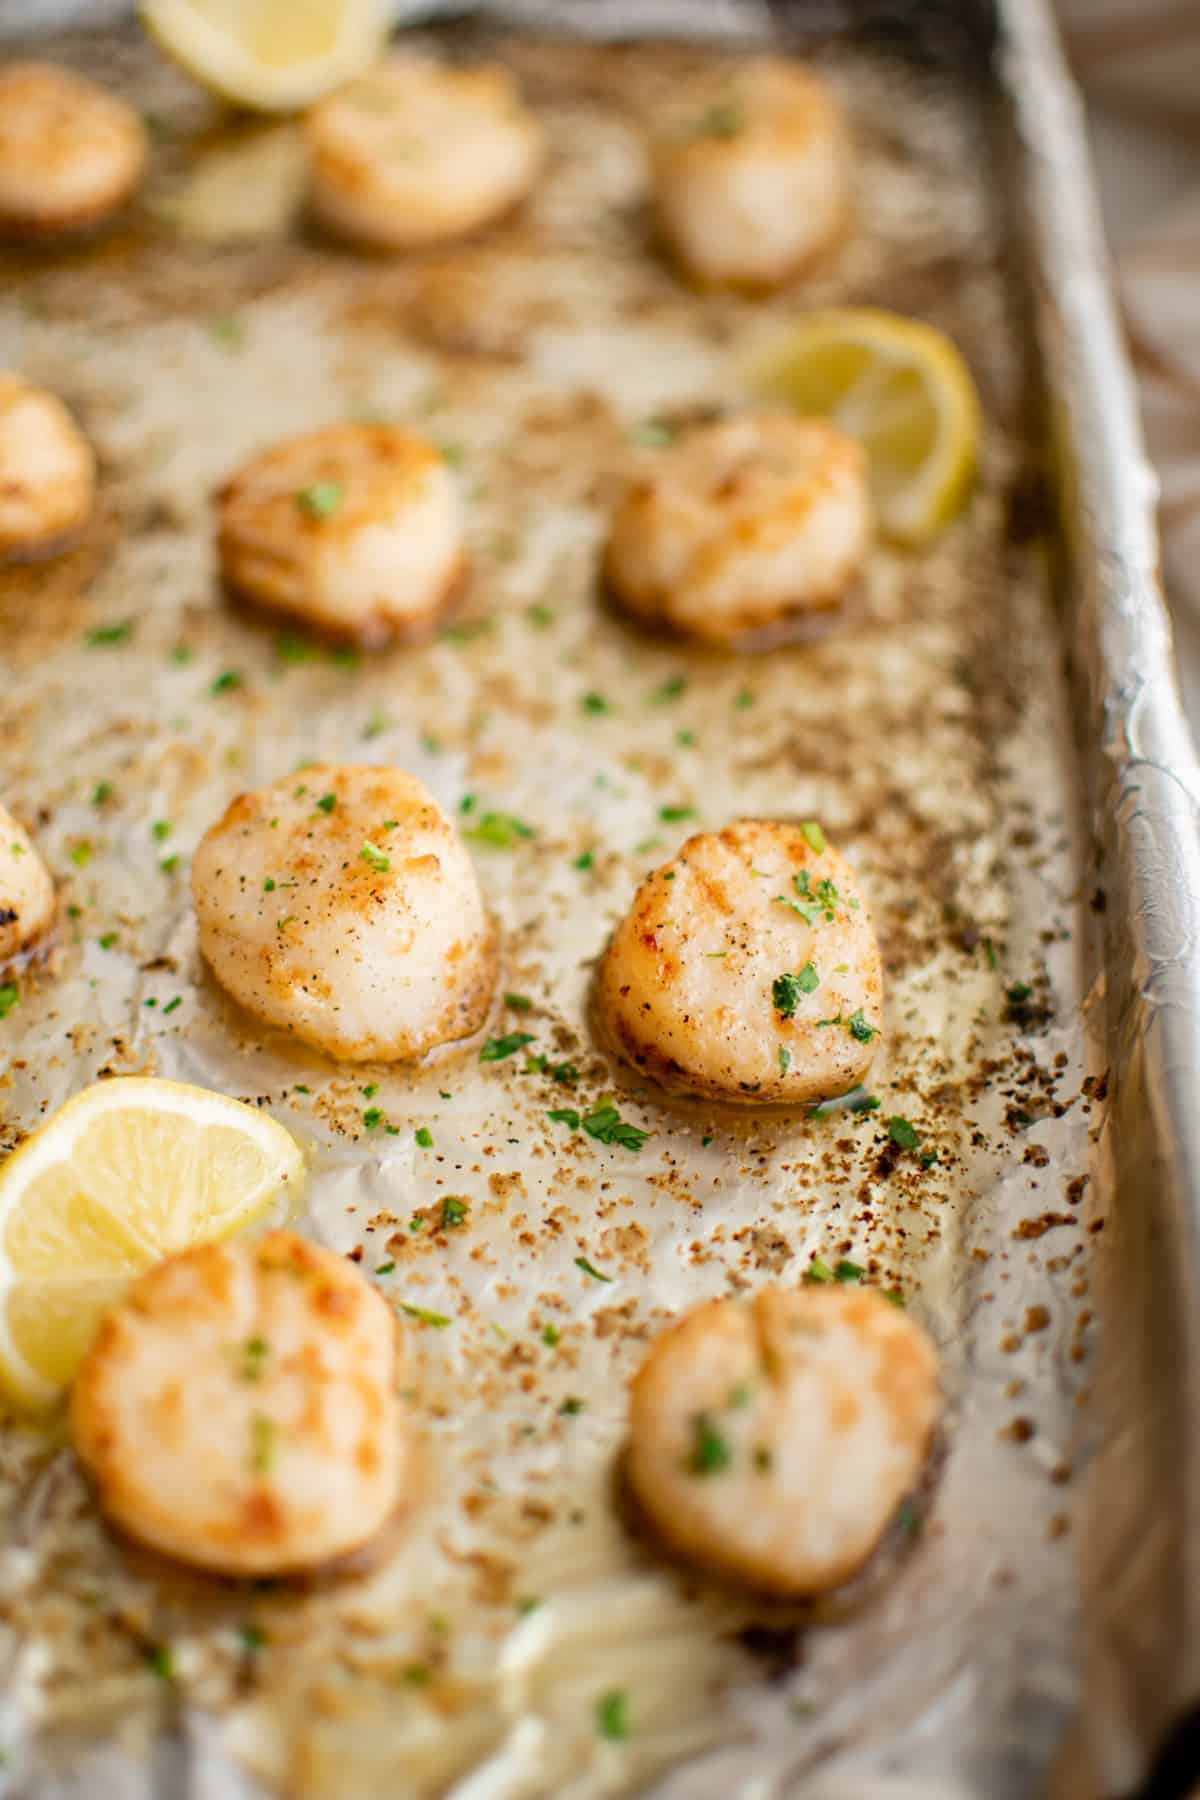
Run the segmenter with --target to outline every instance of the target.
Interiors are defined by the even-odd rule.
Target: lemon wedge
[[[981,408],[967,365],[951,340],[931,325],[879,309],[861,307],[817,310],[794,323],[751,367],[750,381],[763,396],[786,402],[801,413],[828,417],[865,446],[877,516],[884,531],[899,542],[915,545],[929,541],[959,511],[973,479],[981,433]]]
[[[289,112],[307,107],[359,73],[379,55],[387,33],[387,12],[382,0],[142,0],[141,19],[162,48],[208,89],[256,112]]]
[[[219,1094],[188,1085],[148,1078],[114,1078],[92,1085],[65,1104],[0,1167],[0,1387],[22,1407],[42,1407],[52,1402],[72,1378],[102,1316],[139,1272],[188,1245],[226,1237],[260,1218],[285,1188],[300,1189],[303,1155],[287,1131],[264,1112]]]

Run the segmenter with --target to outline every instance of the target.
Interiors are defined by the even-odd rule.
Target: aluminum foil
[[[130,1558],[103,1533],[70,1457],[41,1432],[9,1430],[0,1448],[10,1542],[0,1561],[5,1781],[22,1792],[490,1796],[1028,1796],[1042,1785],[1083,1696],[1086,1720],[1063,1759],[1064,1793],[1131,1792],[1196,1681],[1184,1655],[1194,1480],[1187,1462],[1194,1198],[1195,770],[1172,687],[1143,466],[1099,263],[1077,119],[1037,0],[1009,0],[1001,78],[1015,111],[997,120],[974,82],[836,44],[821,52],[853,115],[860,152],[858,230],[815,281],[767,303],[694,296],[646,248],[644,124],[713,78],[718,46],[584,46],[454,29],[448,42],[511,57],[550,128],[553,166],[526,214],[473,245],[392,266],[334,253],[304,235],[295,128],[231,128],[128,35],[58,46],[139,96],[157,137],[143,215],[88,251],[19,267],[0,297],[0,353],[75,403],[102,450],[105,507],[91,541],[51,570],[0,577],[5,781],[63,880],[63,942],[5,1022],[7,1140],[97,1073],[158,1070],[265,1104],[312,1148],[306,1229],[361,1261],[391,1299],[452,1323],[418,1325],[429,1489],[410,1538],[374,1575],[301,1593],[217,1587]],[[608,505],[649,424],[744,400],[746,358],[802,304],[846,298],[896,306],[942,323],[970,357],[989,414],[981,483],[967,515],[920,559],[879,551],[859,613],[840,635],[761,658],[722,659],[634,635],[596,598],[595,559]],[[903,1293],[942,1350],[950,1410],[937,1476],[858,1587],[817,1610],[768,1609],[665,1567],[629,1526],[616,1482],[627,1376],[660,1323],[698,1297],[798,1277],[811,1254],[848,1256]],[[463,816],[503,808],[536,835],[477,855],[509,948],[502,988],[534,1003],[490,1026],[531,1032],[529,1050],[493,1065],[461,1051],[428,1070],[341,1072],[255,1030],[204,977],[186,893],[187,853],[233,792],[315,758],[401,762]],[[872,1077],[879,1113],[779,1119],[668,1105],[597,1051],[586,1020],[590,967],[639,878],[691,831],[745,812],[819,818],[865,877],[888,967],[888,1042]],[[287,431],[364,414],[414,421],[444,443],[470,499],[475,574],[464,612],[429,649],[353,660],[234,612],[214,585],[208,492],[246,454]],[[1069,529],[1048,526],[1024,396],[1046,377]],[[548,1114],[610,1094],[651,1136],[638,1154],[586,1140]],[[1025,228],[1043,354],[1031,358],[1025,295],[1006,276]],[[1066,645],[1104,730],[1074,745]],[[589,34],[630,34],[630,11],[593,3],[569,17]],[[619,1743],[596,1731],[597,1702],[622,1690],[633,1728]],[[662,0],[633,25],[688,32],[695,9]],[[731,1],[705,20],[732,40],[765,24]],[[899,1152],[879,1119],[912,1121],[924,1154]],[[464,1203],[466,1226],[443,1226],[445,1197]]]

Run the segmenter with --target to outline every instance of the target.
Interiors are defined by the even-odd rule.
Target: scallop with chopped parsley
[[[740,1103],[804,1103],[841,1094],[863,1080],[878,1047],[882,1022],[882,975],[878,946],[856,876],[817,824],[744,820],[688,839],[675,859],[646,877],[604,953],[597,976],[595,1006],[600,1032],[635,1065],[670,1090]]]

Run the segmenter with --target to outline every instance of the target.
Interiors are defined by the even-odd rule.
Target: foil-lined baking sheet
[[[1048,241],[1086,191],[1065,90],[1036,4],[1015,0],[1005,14],[1020,117],[972,76],[837,38],[813,52],[850,109],[857,147],[856,230],[813,279],[767,301],[690,293],[658,258],[647,228],[646,127],[717,80],[732,45],[585,42],[490,22],[437,27],[435,47],[510,61],[548,126],[551,167],[525,211],[473,243],[396,263],[359,258],[310,234],[295,125],[230,123],[129,33],[63,38],[53,50],[133,94],[155,132],[154,172],[135,220],[84,250],[9,265],[0,296],[0,354],[76,406],[103,458],[103,509],[89,542],[55,566],[0,575],[1,736],[8,801],[33,822],[62,885],[62,940],[4,1023],[6,1144],[96,1074],[151,1071],[209,1084],[267,1107],[312,1149],[305,1228],[360,1262],[404,1314],[417,1346],[427,1447],[424,1501],[406,1541],[374,1574],[302,1590],[207,1583],[132,1557],[109,1540],[62,1445],[15,1426],[0,1441],[7,1547],[0,1555],[4,1778],[14,1792],[505,1796],[1025,1796],[1040,1790],[1088,1682],[1147,1666],[1096,1631],[1107,1577],[1079,1586],[1078,1551],[1103,1542],[1080,1498],[1094,1440],[1112,1437],[1092,1351],[1114,1214],[1127,1208],[1131,1169],[1108,1156],[1106,1091],[1154,1093],[1139,1139],[1163,1206],[1185,1207],[1196,1165],[1179,1125],[1188,1072],[1183,1005],[1195,980],[1190,752],[1177,725],[1132,432],[1086,229]],[[858,613],[826,640],[739,659],[638,635],[603,603],[595,569],[611,498],[661,426],[746,400],[746,361],[800,307],[832,300],[881,303],[948,329],[970,359],[988,414],[980,484],[964,517],[922,555],[877,551]],[[618,1483],[627,1378],[660,1325],[695,1299],[799,1278],[812,1254],[857,1261],[931,1329],[943,1354],[949,1409],[939,1464],[860,1583],[813,1610],[766,1607],[664,1565],[629,1521]],[[534,834],[476,854],[506,941],[501,988],[534,1004],[491,1025],[533,1034],[527,1052],[482,1066],[473,1047],[421,1069],[338,1070],[257,1029],[221,997],[200,966],[187,893],[188,852],[235,792],[316,759],[399,762],[464,819],[502,810]],[[668,1102],[598,1051],[586,1017],[591,966],[640,879],[693,831],[745,814],[819,819],[865,879],[887,967],[887,1040],[871,1079],[877,1112],[750,1116]],[[348,416],[410,421],[442,443],[468,498],[474,574],[460,614],[430,647],[357,658],[235,611],[215,583],[209,494],[241,459],[278,436]],[[1065,571],[1049,512],[1025,256],[1046,324],[1085,334],[1049,375],[1081,533]],[[1081,1738],[1079,1793],[1133,1786],[1187,1684]],[[610,1097],[649,1137],[639,1152],[594,1143],[548,1115]],[[1189,1538],[1181,1506],[1138,1595],[1166,1592]],[[1072,654],[1111,732],[1077,753]],[[1146,1307],[1122,1340],[1145,1397]],[[598,1705],[625,1694],[628,1736],[598,1731]],[[724,7],[729,38],[762,25],[759,10]],[[586,6],[579,22],[611,36],[616,10]],[[1096,373],[1094,431],[1072,408]],[[890,1117],[915,1126],[916,1154],[889,1137]]]

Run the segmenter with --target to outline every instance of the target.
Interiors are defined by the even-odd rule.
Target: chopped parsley
[[[807,1284],[829,1283],[835,1279],[834,1271],[824,1259],[819,1256],[815,1256],[803,1273],[802,1279]]]
[[[269,1345],[263,1337],[256,1335],[246,1340],[241,1347],[238,1372],[241,1379],[248,1382],[256,1382],[262,1378],[266,1359],[269,1353]]]
[[[374,1273],[377,1275],[385,1275],[394,1272],[396,1265],[394,1259],[376,1267]]]
[[[364,726],[362,734],[364,739],[372,739],[383,733],[390,728],[391,722],[389,718],[382,710],[376,709],[370,716]]]
[[[659,808],[659,817],[662,822],[669,823],[681,822],[695,817],[695,808],[688,805],[664,805]]]
[[[364,840],[359,854],[361,860],[365,861],[374,871],[382,873],[391,871],[391,861],[390,857],[369,840]]]
[[[596,1730],[600,1736],[613,1741],[621,1741],[628,1737],[630,1730],[628,1696],[624,1690],[612,1690],[598,1697],[595,1708]]]
[[[264,880],[263,891],[268,893],[275,891],[277,884],[274,878],[269,877]]]
[[[541,603],[533,603],[526,608],[526,616],[530,623],[535,629],[544,630],[551,626],[555,621],[556,615],[552,609]]]
[[[692,135],[703,137],[731,138],[739,134],[745,127],[745,118],[742,106],[736,100],[727,100],[710,106],[698,119],[692,129]]]
[[[237,316],[230,314],[214,318],[209,325],[209,333],[213,340],[229,350],[239,347],[244,339],[244,324]]]
[[[210,687],[210,692],[214,697],[243,687],[244,679],[240,672],[233,670],[226,670],[214,679]]]
[[[791,1019],[795,1014],[800,996],[803,991],[799,976],[784,972],[776,978],[772,985],[772,998],[774,1007],[779,1016],[784,1019]]]
[[[92,844],[89,840],[82,840],[73,847],[69,853],[71,862],[77,867],[84,868],[91,862],[94,852]]]
[[[819,984],[819,977],[813,963],[809,961],[799,972],[795,978],[800,991],[807,994],[815,991]]]
[[[756,703],[756,696],[751,690],[743,689],[734,698],[733,704],[736,710],[747,710]]]
[[[505,1006],[515,1011],[526,1012],[531,1011],[533,1004],[532,998],[518,993],[505,993],[504,998]]]
[[[276,1454],[276,1429],[272,1420],[261,1414],[254,1414],[250,1422],[250,1436],[249,1467],[252,1474],[267,1475],[274,1465]]]
[[[378,1107],[370,1107],[363,1112],[362,1119],[364,1127],[368,1130],[376,1129],[383,1121],[383,1112]]]
[[[505,849],[513,848],[519,841],[531,839],[535,836],[534,829],[513,815],[496,812],[485,812],[479,818],[476,824],[464,834],[469,840],[492,848]]]
[[[580,1255],[574,1259],[576,1267],[591,1278],[604,1283],[610,1283],[613,1278],[600,1271],[584,1256]]]
[[[533,1033],[513,1032],[500,1037],[488,1040],[481,1049],[479,1059],[483,1064],[507,1059],[533,1041]]]
[[[581,1125],[581,1115],[577,1109],[569,1108],[560,1108],[549,1111],[547,1116],[551,1122],[565,1123],[573,1130],[578,1130]]]
[[[162,1010],[164,1016],[169,1014],[176,1010],[182,1003],[182,996],[176,996],[164,1006]]]
[[[173,874],[177,871],[180,859],[176,852],[160,860],[159,867],[161,872],[167,875]]]
[[[294,633],[282,633],[276,638],[274,648],[279,659],[287,664],[298,664],[312,659],[315,654],[315,648],[308,640]]]
[[[335,793],[326,793],[317,799],[315,803],[316,808],[327,815],[332,814],[337,805],[337,797]]]
[[[118,940],[118,933],[115,931],[109,931],[99,937],[98,941],[100,948],[106,951],[114,947]]]
[[[170,1645],[150,1643],[145,1646],[143,1652],[146,1662],[154,1674],[162,1680],[169,1682],[175,1679],[175,1672],[173,1653]]]
[[[588,872],[594,867],[595,859],[595,852],[590,849],[579,854],[572,862],[572,867],[581,872]]]
[[[434,1140],[432,1132],[427,1126],[418,1127],[414,1134],[415,1141],[418,1146],[425,1149],[434,1148]]]
[[[5,1019],[21,999],[18,985],[14,982],[7,982],[0,986],[0,1020]]]
[[[1006,990],[1006,998],[1011,1004],[1020,1005],[1032,998],[1033,990],[1028,983],[1018,982],[1010,985]]]
[[[193,660],[194,652],[188,644],[180,644],[173,647],[170,653],[170,660],[178,666],[184,666]]]
[[[688,686],[688,677],[683,674],[676,674],[665,680],[650,696],[651,704],[662,704],[667,703],[681,696]]]
[[[171,823],[166,820],[158,820],[151,825],[151,836],[158,842],[164,842],[169,836],[172,829]]]
[[[103,781],[96,784],[91,797],[91,804],[97,807],[101,806],[112,798],[114,790],[111,782]]]
[[[452,1320],[445,1315],[402,1302],[401,1309],[405,1314],[413,1318],[419,1323],[430,1328],[441,1329],[450,1326]]]
[[[238,1627],[238,1634],[242,1648],[247,1655],[253,1656],[264,1648],[267,1640],[265,1631],[253,1621],[245,1621]]]
[[[695,1475],[706,1476],[721,1473],[729,1467],[732,1461],[732,1454],[728,1444],[714,1426],[708,1414],[700,1411],[693,1419],[693,1444],[687,1463],[688,1470]]]
[[[823,853],[826,847],[826,839],[822,827],[815,821],[805,821],[801,823],[800,830],[806,841],[815,853],[819,854]]]
[[[791,1052],[786,1046],[780,1046],[778,1052],[779,1068],[781,1074],[787,1074],[790,1068],[792,1060]]]
[[[584,1410],[585,1404],[584,1400],[576,1396],[567,1396],[558,1408],[559,1415],[572,1416],[577,1416]]]
[[[867,1271],[863,1267],[847,1259],[841,1259],[834,1267],[834,1278],[837,1283],[855,1283],[861,1281]]]
[[[440,1224],[443,1229],[451,1229],[461,1227],[465,1223],[468,1209],[465,1201],[456,1197],[448,1196],[443,1199]]]
[[[543,1328],[541,1335],[542,1341],[545,1345],[552,1348],[557,1346],[560,1340],[560,1333],[557,1327],[552,1323],[547,1323]]]
[[[878,1033],[878,1028],[872,1025],[866,1020],[862,1008],[858,1008],[851,1016],[847,1023],[847,1027],[852,1037],[857,1041],[869,1044]]]
[[[604,694],[590,690],[581,697],[580,704],[581,710],[586,714],[594,716],[601,716],[612,712],[613,708],[611,703]]]
[[[133,634],[133,621],[125,620],[108,625],[95,627],[87,632],[85,641],[88,647],[113,647],[127,642]]]
[[[582,1118],[582,1128],[591,1137],[602,1143],[619,1145],[631,1151],[639,1151],[652,1133],[624,1121],[615,1105],[604,1103]]]
[[[344,488],[340,482],[325,480],[313,484],[297,492],[296,503],[300,510],[315,521],[330,517],[341,505],[344,497]]]
[[[919,1133],[909,1120],[901,1116],[893,1116],[886,1121],[889,1139],[901,1149],[907,1151],[914,1151],[919,1148],[922,1140]]]

